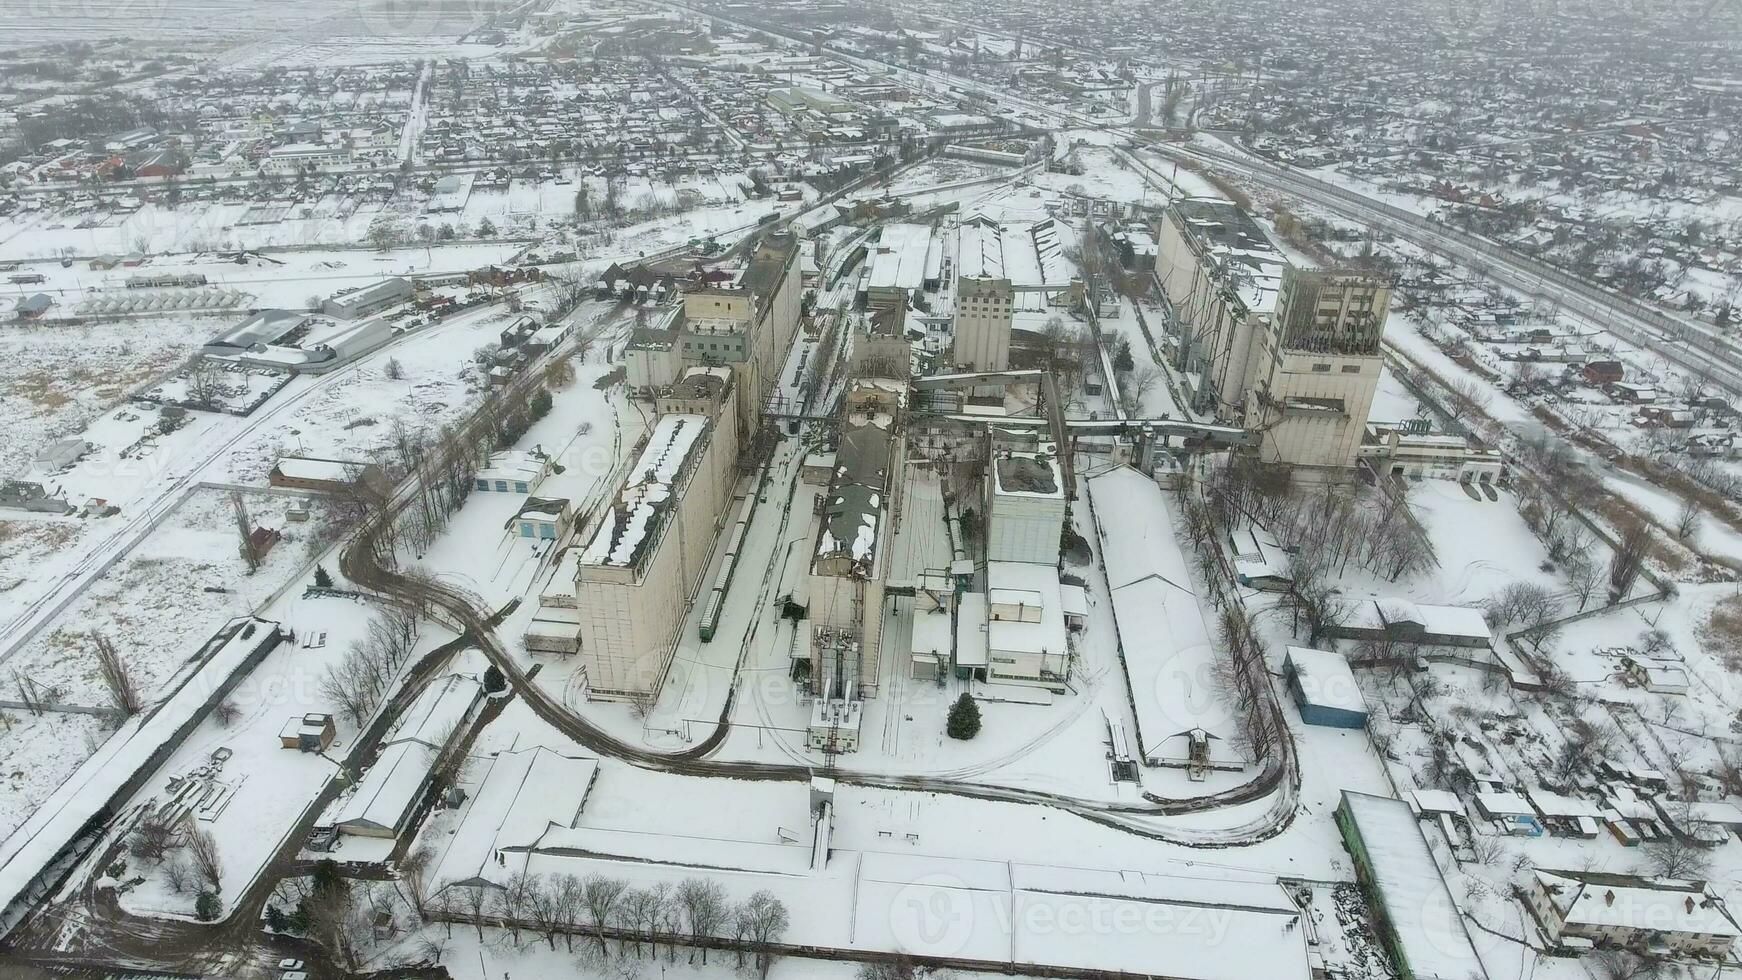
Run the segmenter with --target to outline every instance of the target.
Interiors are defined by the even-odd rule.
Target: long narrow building
[[[655,694],[673,657],[681,627],[706,568],[721,518],[730,499],[737,458],[737,405],[727,371],[692,368],[685,378],[664,390],[658,402],[662,412],[628,472],[625,482],[578,557],[575,596],[579,617],[579,652],[589,697],[605,699],[633,698]]]

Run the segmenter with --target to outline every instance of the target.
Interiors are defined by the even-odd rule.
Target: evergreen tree
[[[505,690],[508,685],[502,673],[495,665],[491,663],[484,676],[484,688],[487,694],[493,694]]]
[[[980,730],[981,724],[980,712],[977,704],[968,693],[963,692],[951,708],[948,715],[946,730],[950,738],[965,740],[974,738]]]
[[[314,574],[314,585],[318,588],[332,588],[332,580],[330,575],[322,565],[317,565]]]

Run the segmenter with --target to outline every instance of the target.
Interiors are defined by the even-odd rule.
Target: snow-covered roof
[[[339,484],[350,483],[363,464],[355,462],[304,457],[287,456],[279,459],[274,469],[284,478],[302,481],[325,482]]]
[[[988,647],[992,651],[1038,654],[1061,654],[1065,652],[1067,634],[1056,568],[1049,565],[1022,562],[992,561],[987,564],[988,597],[992,616],[988,623]],[[1030,615],[1037,606],[1039,614],[1037,623],[998,617],[998,608],[1019,606]]]
[[[1176,535],[1169,503],[1159,485],[1135,469],[1121,465],[1088,480],[1102,558],[1110,588],[1119,640],[1135,710],[1139,748],[1146,760],[1160,759],[1165,742],[1182,732],[1201,728],[1212,736],[1227,737],[1227,715],[1215,693],[1200,686],[1213,674],[1215,657],[1206,620],[1188,574],[1185,558]]]
[[[1285,655],[1288,663],[1293,665],[1297,682],[1307,702],[1322,707],[1362,713],[1366,712],[1365,701],[1345,658],[1337,652],[1293,646],[1288,646]]]
[[[956,664],[965,667],[983,667],[988,665],[987,600],[983,593],[966,593],[960,597],[957,611]]]
[[[439,748],[455,731],[483,695],[482,686],[475,678],[457,673],[432,682],[426,686],[412,705],[405,710],[383,743],[390,744],[401,741],[414,741]]]
[[[1409,794],[1417,812],[1425,815],[1446,814],[1463,814],[1462,802],[1456,793],[1447,790],[1425,789],[1417,789]]]
[[[1067,583],[1060,583],[1060,592],[1062,608],[1066,616],[1082,617],[1086,618],[1088,611],[1087,591],[1083,586]]]
[[[867,285],[871,288],[897,288],[911,290],[919,288],[923,283],[932,230],[929,226],[903,223],[893,223],[883,226],[880,240],[874,247],[869,261]]]
[[[1404,598],[1387,597],[1356,603],[1349,612],[1347,626],[1363,629],[1381,629],[1403,625],[1417,626],[1428,636],[1491,640],[1492,635],[1480,608],[1472,607],[1426,604]]]
[[[945,661],[949,660],[954,649],[952,617],[948,611],[940,608],[932,611],[916,612],[913,617],[911,640],[911,652],[915,654],[934,655]]]
[[[1480,808],[1492,817],[1521,816],[1536,817],[1537,813],[1534,807],[1522,796],[1515,793],[1501,792],[1484,792],[1476,794],[1475,798]]]
[[[535,845],[551,827],[573,828],[597,771],[597,760],[562,756],[540,745],[521,750],[501,752],[495,757],[439,860],[433,878],[438,889],[452,884],[483,883],[499,885],[512,870],[496,863],[493,856],[502,849],[527,849]]]
[[[685,471],[686,464],[710,422],[703,415],[675,413],[660,416],[633,466],[615,503],[599,525],[578,560],[580,564],[626,566],[634,564],[650,534],[658,530],[654,523],[659,514],[675,499],[677,482]]]
[[[993,460],[994,486],[996,492],[1002,495],[1059,498],[1063,497],[1062,480],[1057,460],[1049,451],[1031,453],[1012,453],[999,456]]]
[[[1378,898],[1410,973],[1422,980],[1465,980],[1487,976],[1410,806],[1403,801],[1344,790],[1341,804],[1355,828],[1372,873]]]
[[[1219,276],[1234,286],[1247,310],[1257,313],[1273,312],[1280,291],[1282,275],[1288,261],[1268,235],[1246,211],[1231,202],[1215,198],[1189,198],[1174,203],[1173,209],[1186,233],[1194,239],[1201,253],[1219,268]]]
[[[410,707],[406,709],[385,740],[385,747],[351,794],[333,812],[331,823],[338,827],[371,828],[396,831],[419,798],[436,758],[484,693],[480,684],[473,677],[451,674],[426,686]]]
[[[956,275],[961,278],[1008,279],[1014,287],[1067,287],[1073,275],[1073,265],[1065,255],[1068,232],[1052,219],[1030,222],[999,223],[979,214],[958,223],[956,238]]]
[[[1568,819],[1587,818],[1601,818],[1604,809],[1594,802],[1553,792],[1539,787],[1534,787],[1527,790],[1526,794],[1530,802],[1540,814],[1546,818]]]
[[[1619,928],[1658,932],[1693,933],[1710,936],[1742,937],[1742,931],[1721,902],[1702,881],[1642,878],[1626,875],[1564,871],[1536,870],[1535,880],[1566,923],[1595,928]]]
[[[475,479],[489,481],[502,480],[512,482],[523,482],[531,486],[536,485],[545,473],[548,460],[542,455],[528,451],[508,450],[491,453],[487,465],[474,474]]]

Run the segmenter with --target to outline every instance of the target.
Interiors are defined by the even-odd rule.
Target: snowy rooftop
[[[540,745],[525,750],[501,752],[495,757],[459,823],[431,878],[438,888],[471,882],[499,884],[511,871],[494,860],[497,850],[531,848],[552,828],[573,828],[597,771],[597,760],[562,756]]]
[[[911,647],[912,654],[934,655],[944,662],[949,662],[954,646],[952,634],[953,628],[952,617],[948,611],[940,609],[926,612],[916,612],[913,617]]]
[[[1201,251],[1220,264],[1223,274],[1237,285],[1243,303],[1253,312],[1269,312],[1274,310],[1287,260],[1275,244],[1251,216],[1237,205],[1220,199],[1190,198],[1175,203],[1174,207],[1188,233],[1196,240]]]
[[[1211,676],[1215,656],[1201,605],[1192,588],[1166,495],[1157,484],[1136,470],[1123,465],[1089,479],[1088,484],[1123,657],[1135,709],[1139,748],[1146,761],[1162,758],[1164,742],[1183,732],[1199,728],[1226,739],[1225,714],[1203,690],[1194,689],[1194,679]]]
[[[1017,453],[1001,456],[994,461],[995,485],[999,494],[1058,498],[1063,496],[1062,481],[1057,460],[1049,453]]]
[[[992,617],[988,624],[988,646],[990,650],[1038,654],[1060,654],[1065,652],[1067,635],[1056,567],[1048,565],[1022,562],[992,561],[986,565]],[[1018,606],[1030,619],[1037,608],[1039,613],[1037,622],[1018,621],[1002,616],[1013,606]]]
[[[1376,629],[1397,626],[1417,626],[1425,633],[1432,636],[1490,640],[1492,635],[1480,608],[1419,603],[1402,598],[1382,598],[1356,603],[1349,612],[1348,625],[1355,628]]]
[[[1400,800],[1344,791],[1341,802],[1357,831],[1372,870],[1379,899],[1411,972],[1424,980],[1463,980],[1487,976],[1409,805]]]
[[[385,742],[414,741],[438,747],[446,742],[483,694],[482,686],[472,677],[460,674],[451,674],[430,683],[403,713]]]
[[[709,423],[705,416],[690,414],[670,414],[660,416],[642,451],[628,472],[628,476],[615,504],[600,524],[578,560],[581,565],[630,566],[636,561],[659,513],[674,499],[675,487]]]
[[[967,593],[960,596],[957,617],[957,637],[956,664],[966,667],[985,667],[988,663],[988,620],[987,597],[982,593]]]
[[[489,458],[488,465],[475,473],[475,479],[489,481],[499,480],[523,482],[534,486],[544,475],[547,461],[544,456],[529,451],[508,450],[492,453]]]
[[[1366,711],[1365,701],[1345,658],[1337,652],[1292,646],[1286,649],[1286,659],[1294,668],[1298,683],[1308,703],[1324,707],[1362,713]]]
[[[911,290],[919,288],[923,283],[932,230],[929,226],[902,223],[884,225],[879,243],[874,246],[869,261],[869,277],[866,284],[871,288],[897,288]]]
[[[465,675],[451,674],[428,685],[396,723],[381,753],[351,794],[333,812],[332,823],[339,826],[396,830],[422,792],[436,757],[484,693],[478,681]]]
[[[1069,285],[1073,272],[1072,264],[1065,256],[1065,234],[1053,219],[1030,223],[998,223],[982,216],[974,216],[958,225],[956,240],[957,261],[956,272],[959,277],[1007,279],[1015,286],[1047,286],[1063,288]]]
[[[1590,927],[1642,929],[1664,932],[1683,932],[1714,936],[1742,937],[1742,931],[1717,897],[1702,882],[1672,879],[1648,879],[1625,875],[1590,872],[1537,870],[1534,878],[1567,923]]]
[[[294,480],[339,483],[349,483],[361,464],[345,461],[292,456],[279,459],[275,468],[283,477]]]

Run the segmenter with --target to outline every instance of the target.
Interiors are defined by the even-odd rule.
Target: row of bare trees
[[[1246,607],[1239,601],[1222,605],[1218,622],[1221,653],[1216,663],[1219,692],[1227,705],[1235,725],[1235,748],[1248,758],[1261,762],[1268,760],[1271,751],[1280,741],[1284,722],[1277,708],[1265,663],[1264,650]]]
[[[353,643],[342,660],[329,666],[321,678],[320,689],[323,696],[342,710],[359,727],[392,688],[395,678],[415,647],[420,619],[414,610],[393,604],[383,604],[367,626],[364,636]]]
[[[576,934],[590,935],[600,956],[611,955],[610,937],[617,938],[616,957],[657,960],[663,943],[668,963],[675,962],[678,946],[689,946],[688,961],[707,963],[706,940],[726,939],[755,948],[753,960],[759,975],[766,975],[774,957],[767,947],[780,941],[791,922],[788,910],[774,894],[762,889],[735,904],[716,880],[692,877],[677,883],[661,882],[642,889],[597,873],[582,877],[571,874],[539,875],[516,871],[500,886],[477,884],[451,885],[426,901],[421,897],[427,860],[408,861],[407,883],[423,911],[446,922],[463,921],[472,924],[481,940],[487,924],[508,929],[517,942],[521,929],[532,929],[554,950],[560,935],[571,952]],[[737,950],[738,966],[744,966],[745,949]]]

